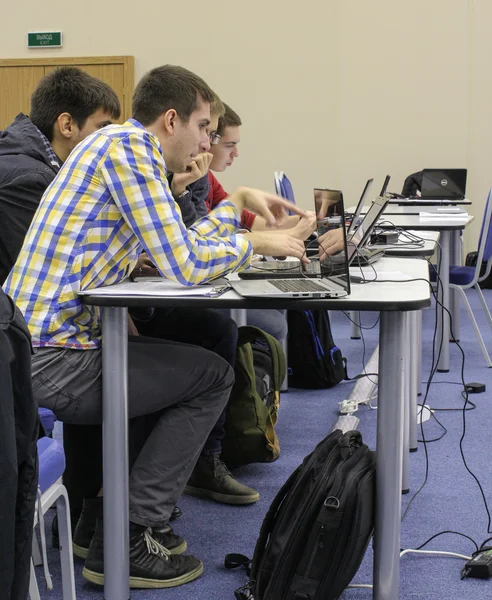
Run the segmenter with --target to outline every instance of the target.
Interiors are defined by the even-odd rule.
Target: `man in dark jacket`
[[[32,96],[30,118],[21,113],[7,129],[0,133],[0,285],[4,282],[14,264],[42,195],[75,145],[92,132],[111,123],[120,117],[120,105],[115,92],[105,83],[74,67],[65,67],[56,70],[43,78]]]
[[[0,482],[0,585],[2,600],[25,600],[28,592],[33,524],[38,477],[37,445],[39,426],[36,403],[33,397],[31,381],[31,348],[29,332],[22,316],[8,296],[0,289]]]
[[[42,196],[55,177],[59,169],[77,143],[93,132],[111,123],[120,117],[120,104],[115,92],[105,83],[74,67],[64,67],[54,71],[42,79],[31,98],[30,118],[22,113],[17,116],[11,125],[0,134],[0,286],[4,282],[15,262]],[[64,429],[64,442],[67,461],[64,482],[73,501],[71,508],[74,527],[82,507],[82,496],[91,493],[97,495],[102,477],[102,465],[92,459],[102,453],[100,426],[85,427],[66,425]],[[87,447],[87,440],[91,440],[90,452],[80,452],[81,448]]]

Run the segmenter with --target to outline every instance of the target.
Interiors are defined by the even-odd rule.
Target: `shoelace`
[[[152,537],[152,528],[147,528],[144,532],[144,537],[146,544],[148,552],[152,554],[160,557],[167,561],[171,555],[171,552],[167,548],[163,546]]]
[[[214,463],[214,477],[230,475],[231,473],[227,466],[226,465],[220,458],[216,457]]]
[[[42,509],[42,494],[41,489],[38,485],[37,496],[37,508],[39,527],[40,530],[41,546],[43,565],[44,572],[47,590],[50,591],[53,589],[53,585],[51,576],[49,570],[48,560],[47,555],[47,546],[46,541],[45,528],[44,517]]]

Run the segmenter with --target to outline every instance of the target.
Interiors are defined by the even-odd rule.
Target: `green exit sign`
[[[62,32],[36,32],[28,33],[28,48],[42,48],[47,47],[51,48],[56,47],[62,47]]]

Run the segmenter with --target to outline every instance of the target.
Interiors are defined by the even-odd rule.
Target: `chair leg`
[[[60,553],[63,595],[63,600],[76,600],[74,571],[71,526],[69,506],[67,491],[64,487],[56,502],[60,544]]]
[[[29,595],[30,600],[41,600],[39,590],[37,583],[35,569],[33,560],[31,560],[30,569]]]
[[[483,354],[485,360],[488,368],[492,367],[492,362],[489,355],[485,345],[477,323],[472,310],[466,294],[462,288],[458,286],[450,286],[456,289],[458,289],[466,307],[470,317],[475,333]]]
[[[32,559],[35,567],[43,564],[43,562],[36,533],[36,529],[34,529],[32,543]]]
[[[474,287],[477,292],[479,298],[483,308],[485,314],[492,329],[492,316],[487,305],[485,298],[478,283],[474,286]]]

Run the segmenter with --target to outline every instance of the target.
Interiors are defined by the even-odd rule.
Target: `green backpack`
[[[274,428],[277,421],[280,399],[280,388],[286,373],[286,359],[280,343],[272,336],[255,327],[245,326],[239,328],[238,343],[235,368],[235,381],[227,407],[227,415],[223,445],[222,458],[229,467],[235,467],[255,462],[271,462],[276,460],[280,453],[279,441]],[[259,339],[265,343],[258,344]]]

